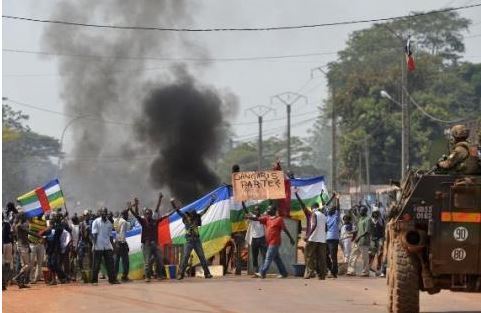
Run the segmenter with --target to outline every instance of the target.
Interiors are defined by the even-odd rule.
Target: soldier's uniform
[[[451,130],[451,134],[455,142],[454,146],[450,154],[447,159],[439,162],[438,167],[442,169],[447,170],[450,172],[466,172],[466,166],[465,162],[469,157],[469,145],[467,141],[466,141],[469,136],[469,130],[463,125],[454,125]]]

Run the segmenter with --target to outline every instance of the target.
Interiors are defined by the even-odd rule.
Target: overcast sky
[[[319,72],[311,80],[311,69],[336,60],[336,52],[344,48],[349,34],[356,29],[369,28],[370,24],[351,25],[301,30],[259,32],[239,32],[183,33],[178,35],[194,41],[208,52],[209,58],[225,58],[290,55],[295,54],[324,53],[321,55],[286,59],[226,62],[214,62],[195,71],[201,81],[222,88],[228,88],[239,97],[241,107],[236,119],[232,121],[238,140],[256,139],[257,124],[244,124],[257,121],[255,116],[246,112],[247,108],[257,105],[270,105],[271,96],[287,91],[300,92],[308,98],[307,104],[299,101],[293,108],[293,135],[305,136],[308,128],[312,126],[315,109],[326,97],[326,79]],[[221,27],[253,27],[310,24],[405,15],[411,12],[438,9],[449,6],[460,6],[477,3],[477,1],[462,0],[358,1],[347,0],[325,1],[282,1],[278,0],[264,1],[252,0],[248,1],[206,0],[197,5],[192,25],[175,25],[196,28]],[[62,76],[58,75],[57,57],[15,53],[3,51],[3,96],[18,102],[39,106],[45,109],[63,112],[63,105],[60,97]],[[42,37],[46,24],[17,21],[3,19],[3,49],[46,51],[46,47],[41,45]],[[70,118],[61,115],[37,110],[9,102],[15,109],[22,110],[30,116],[29,124],[34,131],[59,138],[63,129]],[[3,0],[3,14],[44,19],[54,18],[51,11],[56,1]],[[458,11],[461,15],[472,20],[473,24],[467,36],[465,59],[474,62],[480,62],[481,55],[481,7]],[[265,130],[266,136],[275,134],[282,136],[285,125],[285,108],[276,103],[276,112],[266,116]],[[150,61],[145,65],[153,72],[162,71],[170,62]],[[68,133],[65,140],[65,150],[70,150]],[[85,22],[102,24],[103,21],[93,19]],[[159,55],[156,57],[176,57],[176,55]],[[98,28],[98,32],[108,32]],[[172,25],[157,25],[167,27]]]

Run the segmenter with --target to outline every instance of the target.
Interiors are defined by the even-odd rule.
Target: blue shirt
[[[339,226],[340,222],[340,210],[336,210],[334,214],[331,215],[327,214],[327,234],[326,239],[329,240],[339,240],[340,236],[340,230]]]

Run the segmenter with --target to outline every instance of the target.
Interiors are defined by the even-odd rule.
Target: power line
[[[296,114],[290,115],[293,117],[308,115],[316,113],[318,113],[318,110],[311,110],[313,111],[308,111]],[[246,122],[232,123],[230,124],[236,126],[249,125],[253,125],[258,123],[257,121],[255,122]],[[281,121],[286,119],[286,117],[281,117],[279,118],[275,118],[264,120],[262,121],[265,122],[270,122]],[[320,102],[318,103],[310,103],[307,105],[315,104],[313,105],[321,104]]]
[[[282,30],[305,29],[326,27],[333,26],[359,24],[365,23],[382,22],[405,18],[411,18],[446,12],[468,9],[481,6],[481,2],[477,4],[475,4],[449,8],[445,8],[431,11],[399,16],[391,17],[367,19],[353,20],[325,23],[288,26],[253,27],[233,28],[179,28],[152,26],[139,26],[117,25],[98,24],[59,20],[41,19],[7,15],[2,15],[3,18],[7,19],[43,23],[85,27],[124,30],[162,31],[175,32],[211,32],[234,31],[271,31]]]
[[[410,92],[409,94],[404,86],[403,88],[407,94],[412,103],[421,111],[421,113],[433,121],[442,123],[449,124],[458,123],[469,119],[471,118],[461,118],[453,120],[443,120],[438,118],[434,116],[429,113],[417,103],[411,95]]]
[[[180,62],[197,62],[202,63],[221,62],[244,61],[269,60],[293,58],[297,58],[328,55],[334,55],[338,53],[331,51],[329,52],[316,52],[300,54],[293,54],[270,56],[235,57],[226,57],[204,58],[191,58],[185,57],[181,58],[146,56],[110,56],[90,54],[74,54],[63,52],[37,51],[29,50],[13,49],[3,48],[4,52],[28,54],[56,56],[64,56],[82,58],[116,59],[137,60],[152,60],[157,61]]]
[[[267,130],[263,133],[266,134],[271,135],[283,130],[284,128],[285,130],[285,126],[279,126],[281,127],[277,127],[270,129]],[[290,125],[293,127],[295,127],[303,125],[307,122],[313,121],[313,120],[317,119],[317,115],[316,117],[314,117],[299,121]],[[256,133],[249,133],[251,134],[246,134],[239,137],[236,139],[243,141],[248,140],[253,138],[257,138]]]
[[[66,117],[73,118],[86,115],[87,114],[83,114],[75,115],[49,109],[43,107],[30,104],[18,101],[8,98],[8,101],[15,104],[37,110]],[[130,126],[134,126],[134,123],[130,123],[99,118],[86,116],[82,119],[96,121],[104,123]],[[256,124],[258,122],[241,122],[237,123],[228,123],[232,126],[236,126]],[[263,122],[273,122],[287,119],[284,117],[280,118],[267,119]],[[310,112],[305,112],[293,115],[294,116],[299,116],[311,114],[318,111],[308,111]],[[314,104],[320,104],[318,103],[311,103]]]
[[[58,111],[52,110],[26,103],[25,103],[8,98],[8,101],[18,105],[30,108],[49,113],[68,117],[73,118],[74,118],[85,115],[86,114],[81,114],[77,115],[69,114]],[[109,120],[100,118],[86,116],[82,119],[96,121],[104,123],[133,126],[135,124],[118,121]]]

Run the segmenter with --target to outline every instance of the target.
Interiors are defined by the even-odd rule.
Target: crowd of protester
[[[168,215],[160,216],[160,206],[163,196],[161,192],[155,209],[146,208],[141,212],[137,198],[127,204],[123,211],[114,213],[106,208],[101,208],[97,212],[87,209],[79,216],[60,209],[28,219],[21,208],[9,202],[3,213],[2,229],[3,233],[3,291],[10,284],[15,284],[21,289],[45,279],[49,285],[63,284],[79,280],[97,285],[99,278],[107,278],[110,285],[129,281],[129,249],[126,232],[135,227],[142,227],[141,236],[145,281],[150,282],[152,278],[162,281],[166,277],[159,246],[157,233],[158,223],[175,212],[180,215],[185,226],[186,243],[177,279],[183,279],[192,250],[197,254],[206,278],[212,278],[203,250],[199,234],[201,218],[214,202],[215,198],[200,212],[181,212],[179,202],[171,200],[173,209]],[[304,278],[308,279],[316,276],[322,280],[328,277],[336,278],[339,272],[338,259],[338,248],[340,247],[347,266],[347,275],[356,275],[357,263],[361,256],[361,276],[369,276],[371,271],[377,276],[384,276],[386,271],[382,255],[384,242],[385,214],[380,203],[373,206],[359,203],[341,217],[338,196],[334,193],[326,203],[314,203],[309,209],[295,191],[306,218],[305,245],[305,269]],[[251,211],[242,203],[249,225],[246,235],[246,242],[251,248],[255,277],[265,278],[273,261],[279,270],[279,278],[287,277],[288,273],[279,253],[282,232],[286,233],[292,245],[296,242],[285,226],[283,217],[279,216],[276,204],[272,202],[263,215],[258,205]]]
[[[375,276],[385,277],[386,271],[386,265],[383,260],[383,254],[385,227],[385,213],[382,204],[378,202],[372,206],[366,202],[355,205],[341,217],[339,197],[335,192],[327,202],[323,204],[324,194],[320,194],[321,203],[313,203],[311,209],[307,207],[297,192],[294,193],[302,208],[306,218],[304,255],[305,259],[305,267],[304,278],[309,279],[316,276],[322,281],[328,276],[336,279],[339,271],[338,260],[338,248],[340,247],[344,257],[344,262],[347,266],[347,276],[355,276],[359,257],[361,255],[361,277],[368,277],[372,271]],[[275,204],[270,205],[264,215],[260,214],[259,207],[254,207],[253,212],[249,213],[244,203],[243,204],[247,219],[251,220],[245,240],[250,244],[252,251],[253,265],[256,272],[255,277],[265,278],[272,261],[276,263],[279,273],[279,278],[287,277],[287,272],[278,251],[281,244],[281,232],[285,232],[292,244],[295,244],[282,219],[276,212]],[[260,267],[258,260],[259,252],[262,259],[262,264]]]

